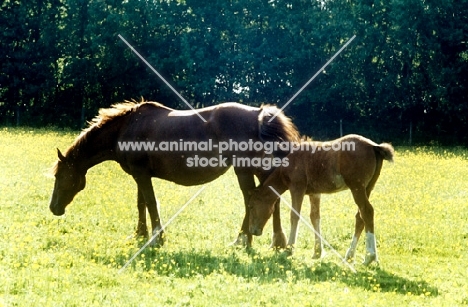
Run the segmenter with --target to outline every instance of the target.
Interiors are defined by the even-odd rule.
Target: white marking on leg
[[[306,219],[299,214],[288,202],[288,201],[283,198],[272,186],[268,187],[280,198],[282,202],[288,206],[291,210],[295,212],[302,222],[310,229],[315,232],[315,230],[312,225],[309,224]],[[330,248],[333,253],[340,259],[341,259],[344,264],[353,272],[356,273],[356,271],[353,266],[349,263],[329,244],[327,240],[322,237],[322,240],[326,246]]]
[[[298,219],[291,219],[291,226],[290,235],[288,243],[288,245],[292,247],[295,245],[298,233],[299,225],[298,220],[300,219],[296,218]]]
[[[374,261],[378,261],[377,257],[376,242],[375,236],[373,233],[367,232],[366,233],[366,254],[364,264],[367,265]]]
[[[353,236],[353,238],[351,242],[350,246],[346,253],[345,258],[347,260],[354,258],[356,249],[357,247],[358,242],[358,238],[355,236]]]
[[[322,253],[323,247],[322,239],[321,234],[321,221],[320,219],[316,219],[313,224],[315,231],[315,239],[314,254],[314,258],[320,258]]]

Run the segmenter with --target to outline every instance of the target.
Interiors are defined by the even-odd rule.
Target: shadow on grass
[[[148,249],[135,259],[127,269],[149,271],[154,272],[161,276],[169,276],[181,278],[190,278],[196,276],[207,276],[211,274],[226,274],[255,280],[261,283],[282,282],[280,281],[295,282],[303,280],[308,280],[312,282],[340,282],[352,287],[359,287],[370,291],[381,292],[391,292],[403,294],[438,296],[438,289],[423,280],[413,280],[398,276],[377,266],[368,268],[360,265],[356,266],[357,273],[353,273],[343,264],[328,260],[320,260],[304,263],[282,253],[276,253],[265,255],[257,254],[254,249],[248,253],[243,250],[233,248],[225,250],[224,254],[213,255],[210,250],[202,251],[198,250],[170,252],[163,249]],[[116,263],[123,266],[131,256],[121,254]]]

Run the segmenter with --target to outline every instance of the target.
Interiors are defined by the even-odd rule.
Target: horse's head
[[[262,234],[264,226],[268,220],[271,216],[274,210],[274,205],[276,198],[271,201],[273,197],[264,197],[265,192],[273,193],[268,187],[260,187],[262,188],[257,188],[250,191],[250,195],[248,203],[249,213],[249,232],[254,235],[258,236]]]
[[[49,207],[53,214],[59,216],[65,214],[65,208],[73,199],[78,192],[84,189],[86,182],[85,172],[78,169],[76,164],[75,164],[68,158],[62,155],[62,154],[58,149],[58,160],[55,166],[55,184]]]

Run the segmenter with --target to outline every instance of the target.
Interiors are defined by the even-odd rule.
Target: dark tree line
[[[327,0],[323,1],[309,0],[147,0],[40,0],[32,1],[6,0],[0,5],[2,27],[0,57],[0,125],[57,126],[78,127],[95,115],[98,108],[131,98],[158,101],[174,108],[188,108],[119,38],[119,33],[194,106],[199,107],[226,101],[239,101],[249,104],[273,103],[282,106],[355,34],[355,39],[284,111],[292,116],[302,132],[312,136],[329,138],[338,136],[340,120],[344,133],[357,132],[385,141],[408,142],[410,126],[414,141],[463,144],[467,141],[468,115],[468,1],[400,0]]]

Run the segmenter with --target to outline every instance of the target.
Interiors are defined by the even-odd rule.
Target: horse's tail
[[[388,143],[382,143],[382,144],[374,146],[374,148],[377,156],[378,154],[381,158],[390,162],[393,162],[394,154],[394,149],[392,145]]]
[[[271,105],[262,105],[261,110],[258,117],[259,129],[259,136],[261,140],[266,141],[293,142],[300,142],[300,135],[296,127],[290,118],[285,115],[282,111],[275,106]]]

